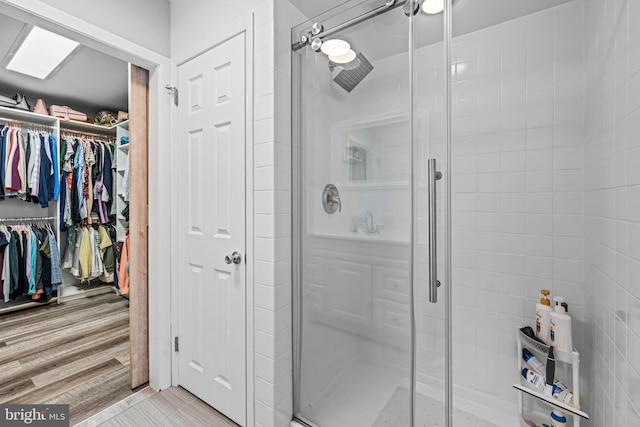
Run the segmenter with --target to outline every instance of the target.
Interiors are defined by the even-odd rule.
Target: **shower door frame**
[[[301,114],[302,102],[302,72],[301,68],[302,58],[296,51],[303,48],[310,48],[311,39],[303,43],[298,40],[294,40],[292,27],[291,76],[291,120],[292,214],[292,273],[293,391],[293,419],[307,426],[306,422],[297,418],[300,411],[301,355],[302,343],[302,234],[305,227],[303,215],[303,199],[301,191],[301,167],[303,160],[300,145],[302,138]],[[441,273],[441,282],[445,300],[444,306],[445,368],[445,426],[453,427],[452,331],[451,254],[452,256],[451,212],[451,92],[452,0],[444,0],[443,23],[443,47],[445,86],[444,110],[445,116],[444,134],[445,154],[443,175],[444,183],[444,214],[441,219],[444,223],[444,269]],[[410,249],[411,257],[409,277],[410,277],[411,347],[411,380],[410,427],[414,426],[415,419],[416,373],[416,338],[414,288],[414,266],[413,255],[415,248],[414,238],[416,226],[415,187],[417,179],[415,175],[413,153],[417,152],[415,148],[414,122],[416,105],[414,97],[414,83],[418,80],[414,61],[415,20],[411,16],[408,20],[409,42],[407,48],[409,54],[410,82],[410,101],[409,112],[411,127],[411,198],[412,212]],[[370,12],[348,20],[330,30],[319,33],[329,35],[365,21],[378,15],[414,0],[387,0],[387,10],[381,10],[376,13]],[[340,9],[342,5],[334,9]]]

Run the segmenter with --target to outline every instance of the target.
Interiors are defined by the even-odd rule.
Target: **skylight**
[[[41,79],[45,79],[79,44],[79,43],[48,31],[34,26],[29,32],[7,65],[7,69],[35,77]]]

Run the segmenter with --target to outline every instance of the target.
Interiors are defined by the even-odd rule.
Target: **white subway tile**
[[[255,72],[260,73],[265,71],[274,69],[274,57],[273,50],[272,46],[267,46],[261,49],[256,49],[254,59]]]
[[[501,174],[500,179],[500,191],[508,193],[518,193],[526,191],[526,174],[523,172],[516,172],[506,173],[506,172]]]
[[[555,192],[570,192],[583,191],[583,172],[580,168],[576,170],[566,170],[554,171],[554,188]]]
[[[501,231],[507,233],[519,233],[523,234],[527,231],[526,224],[526,215],[524,214],[504,213],[506,214],[502,214],[501,219],[502,226],[501,227]]]
[[[554,195],[554,212],[560,214],[569,214],[582,215],[584,212],[584,198],[583,193],[573,192],[575,193],[562,193]]]
[[[563,169],[580,169],[583,164],[583,147],[570,147],[568,148],[558,148],[554,150],[554,169],[558,170]]]
[[[583,281],[584,277],[584,266],[583,261],[579,260],[555,259],[554,262],[554,280],[566,281],[571,282],[575,282],[579,283]]]
[[[526,255],[541,257],[549,257],[553,255],[553,238],[550,236],[530,234],[526,236]]]
[[[542,127],[538,128],[526,129],[526,144],[527,150],[545,149],[552,148],[554,143],[553,131],[553,127]]]
[[[520,151],[526,149],[526,138],[524,129],[519,131],[501,132],[500,134],[496,134],[495,138],[500,140],[501,142],[500,148],[502,152],[515,151]]]
[[[274,78],[273,69],[269,69],[255,74],[254,92],[256,97],[261,97],[270,94],[274,94]],[[256,106],[258,105],[258,101],[256,99]],[[258,117],[254,117],[255,119],[259,119]]]
[[[554,150],[550,149],[536,149],[532,150],[527,150],[526,157],[526,171],[538,171],[549,170],[549,171],[553,169],[553,158]]]
[[[526,195],[526,212],[529,214],[553,214],[553,193],[530,193]]]
[[[523,171],[525,168],[525,151],[513,151],[500,154],[500,167],[502,172],[514,172]]]
[[[526,214],[526,231],[528,234],[543,235],[552,236],[554,232],[553,225],[554,215],[538,214]]]
[[[554,252],[554,257],[564,259],[580,260],[584,259],[584,239],[580,238],[564,237],[554,237],[554,244],[553,248]]]
[[[553,192],[553,173],[550,171],[536,171],[534,172],[526,172],[526,192]]]
[[[502,212],[509,213],[517,213],[526,212],[526,194],[510,193],[501,194],[501,208]]]
[[[526,108],[526,128],[533,128],[553,126],[554,122],[554,108],[551,106],[531,106]]]

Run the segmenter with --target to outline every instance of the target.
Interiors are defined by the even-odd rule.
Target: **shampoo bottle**
[[[571,318],[568,312],[568,306],[563,297],[555,297],[554,300],[555,305],[550,317],[549,328],[548,344],[554,346],[557,351],[569,352],[573,351],[572,340],[572,331]]]
[[[549,344],[548,338],[551,313],[553,311],[550,305],[550,301],[548,297],[550,291],[542,288],[541,293],[543,296],[540,300],[540,302],[536,304],[536,325],[535,329],[536,337],[541,340],[547,344]]]

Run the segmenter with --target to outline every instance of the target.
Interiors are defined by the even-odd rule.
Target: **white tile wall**
[[[586,143],[584,153],[585,175],[584,211],[585,217],[585,280],[590,292],[587,298],[587,331],[595,340],[594,351],[588,355],[592,366],[588,397],[593,405],[594,426],[633,426],[640,425],[640,301],[640,256],[638,252],[640,212],[640,188],[638,184],[640,133],[640,50],[636,47],[640,36],[640,3],[634,0],[610,0],[601,2],[585,1],[586,13],[585,33],[586,53]]]
[[[584,320],[583,157],[584,142],[583,121],[583,2],[575,1],[455,38],[452,54],[456,65],[453,77],[453,237],[454,383],[504,402],[514,402],[517,397],[511,386],[515,380],[516,349],[515,330],[518,325],[532,325],[540,288],[549,288],[554,295],[566,296],[574,321],[574,343],[579,350],[587,351],[581,327]],[[485,377],[476,374],[494,365],[498,375],[497,385],[494,374],[489,388]]]

